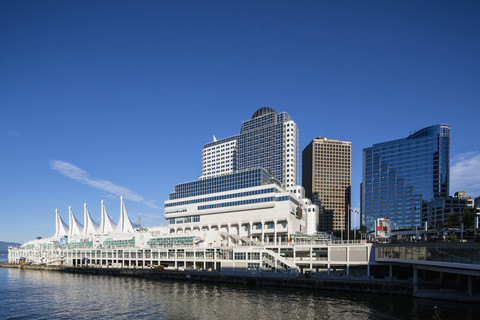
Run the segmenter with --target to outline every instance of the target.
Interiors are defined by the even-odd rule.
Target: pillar
[[[416,265],[413,266],[414,271],[413,280],[413,284],[414,292],[417,292],[418,290],[418,270]]]
[[[230,237],[231,231],[231,223],[228,223],[227,226],[227,231],[228,235],[227,240],[227,245],[230,246],[231,244],[231,235]]]
[[[277,219],[275,219],[273,220],[274,224],[274,245],[277,245]]]
[[[253,229],[252,231],[253,226],[253,222],[251,221],[249,221],[249,237],[251,241],[252,239],[252,235]]]
[[[262,244],[264,244],[264,237],[265,221],[263,220],[261,220],[262,232],[262,237],[261,235],[262,239]]]
[[[468,276],[468,296],[471,297],[473,296],[473,281],[472,276]]]

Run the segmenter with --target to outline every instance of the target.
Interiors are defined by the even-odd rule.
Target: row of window
[[[211,209],[228,207],[235,206],[246,205],[251,204],[268,202],[275,201],[286,201],[290,200],[290,196],[283,196],[281,197],[270,197],[251,199],[238,201],[222,203],[206,205],[198,206],[198,210],[204,210]]]
[[[198,215],[194,215],[196,216],[179,217],[175,218],[171,218],[167,219],[168,224],[176,224],[191,223],[200,222],[200,216]]]
[[[200,199],[196,199],[183,201],[172,203],[165,204],[165,207],[169,207],[176,206],[192,204],[197,203],[208,202],[222,200],[226,199],[243,197],[262,194],[269,193],[278,192],[278,190],[274,188],[267,188],[265,189],[255,190],[244,192],[237,193],[218,196],[204,198]]]
[[[175,192],[169,195],[169,200],[198,196],[211,193],[216,193],[252,187],[261,186],[264,180],[271,178],[270,174],[264,169],[251,169],[222,176],[218,176],[206,179],[180,184],[175,186]]]

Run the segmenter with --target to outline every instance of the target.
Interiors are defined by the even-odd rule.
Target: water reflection
[[[455,317],[460,319],[474,319],[478,313],[478,308],[469,304],[452,303],[364,293],[320,292],[305,291],[286,288],[252,288],[243,286],[167,281],[156,281],[132,278],[67,274],[56,272],[10,269],[0,269],[0,318],[15,319],[87,319],[104,317],[118,319],[320,319],[447,319]]]

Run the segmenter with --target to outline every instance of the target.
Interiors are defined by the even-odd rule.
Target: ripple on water
[[[159,281],[131,278],[69,274],[45,271],[10,269],[0,268],[0,319],[87,319],[98,318],[121,319],[250,319],[264,320],[277,319],[446,319],[454,317],[461,319],[475,319],[479,311],[477,306],[469,304],[445,303],[439,304],[435,301],[414,299],[407,297],[401,297],[354,293],[298,290],[286,288],[253,288],[244,286],[170,281]]]

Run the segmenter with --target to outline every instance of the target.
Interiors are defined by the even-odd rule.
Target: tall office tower
[[[362,219],[368,231],[374,230],[376,218],[390,218],[394,229],[412,229],[416,227],[421,227],[421,216],[422,202],[439,197],[447,197],[449,193],[449,165],[450,131],[449,125],[442,124],[425,128],[411,134],[407,138],[375,144],[363,150],[363,171],[361,195],[361,205]]]
[[[320,137],[311,141],[309,145],[302,151],[302,181],[306,197],[319,206],[319,230],[329,232],[335,230],[341,230],[350,225],[348,210],[351,197],[350,193],[351,187],[351,142],[335,140]]]
[[[219,141],[214,137],[213,142],[204,145],[202,153],[202,175],[198,180],[176,185],[175,190],[164,204],[165,214],[171,234],[183,234],[188,232],[216,230],[224,235],[223,243],[251,244],[256,241],[278,243],[288,243],[294,235],[300,233],[315,234],[318,229],[318,207],[305,198],[303,188],[297,185],[298,177],[298,129],[287,113],[277,113],[272,108],[264,107],[257,110],[249,120],[243,122],[240,134]]]
[[[224,139],[212,142],[204,145],[202,155],[202,179],[235,172],[253,168],[263,168],[269,171],[279,181],[283,183],[286,188],[292,188],[298,184],[298,128],[286,112],[278,113],[270,107],[262,107],[256,111],[250,119],[243,122],[240,134]]]

